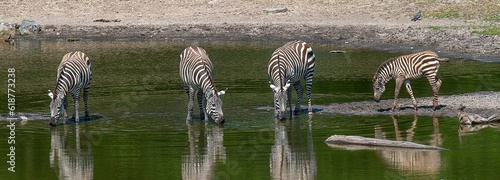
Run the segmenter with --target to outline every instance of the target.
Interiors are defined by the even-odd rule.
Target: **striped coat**
[[[196,46],[190,46],[183,51],[180,56],[179,72],[186,92],[188,95],[188,112],[186,120],[188,121],[192,120],[193,112],[194,94],[197,94],[200,111],[200,118],[208,121],[208,116],[209,114],[216,123],[221,124],[225,122],[224,115],[222,111],[222,101],[219,97],[225,93],[225,91],[218,91],[213,82],[214,74],[213,65],[204,49]]]
[[[412,79],[417,79],[423,76],[426,76],[431,86],[434,93],[433,104],[433,110],[436,110],[438,105],[438,94],[442,81],[436,76],[441,62],[447,62],[449,58],[440,58],[434,51],[423,51],[417,53],[400,56],[396,58],[391,58],[380,65],[373,78],[374,99],[378,102],[382,94],[385,90],[385,85],[390,79],[395,79],[396,85],[392,110],[396,109],[397,100],[402,84],[404,83],[407,90],[411,97],[414,108],[417,111],[417,104],[413,94],[409,80]]]
[[[296,114],[301,110],[300,106],[303,93],[303,89],[300,81],[303,77],[305,79],[306,93],[308,100],[308,110],[309,114],[312,114],[311,99],[312,80],[315,66],[315,56],[310,46],[301,40],[289,42],[274,51],[268,65],[268,75],[270,86],[274,93],[274,97],[275,115],[277,119],[285,119],[285,113],[287,100],[290,105],[290,111],[292,111],[291,102],[291,91],[290,86],[293,85],[297,92],[297,101],[294,112]]]
[[[91,61],[85,53],[77,51],[64,55],[60,64],[58,67],[56,80],[57,82],[55,90],[48,93],[51,98],[51,103],[50,107],[51,111],[51,120],[50,125],[56,125],[57,121],[63,113],[66,117],[67,103],[67,94],[68,92],[73,94],[74,104],[74,112],[72,117],[75,121],[75,123],[79,123],[79,117],[78,113],[79,105],[79,95],[81,90],[83,90],[83,96],[85,107],[85,117],[89,118],[88,105],[88,94],[90,90],[90,85],[92,80]]]

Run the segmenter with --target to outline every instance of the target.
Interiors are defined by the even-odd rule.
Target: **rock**
[[[36,34],[41,31],[40,25],[34,21],[28,20],[23,20],[20,26],[19,27],[19,31],[21,35],[25,35]]]
[[[2,40],[8,42],[9,42],[9,40],[14,38],[16,31],[16,24],[4,23],[0,23],[0,40]]]
[[[277,7],[273,8],[267,8],[263,10],[265,13],[281,13],[286,12],[289,10],[285,7]]]

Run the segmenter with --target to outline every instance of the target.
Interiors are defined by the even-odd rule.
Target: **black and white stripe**
[[[290,85],[294,86],[297,92],[297,101],[294,112],[296,115],[300,110],[301,101],[303,93],[303,89],[300,81],[302,77],[305,79],[306,93],[308,100],[308,113],[312,115],[311,96],[312,79],[315,65],[315,56],[310,46],[301,40],[295,41],[289,42],[274,51],[268,65],[268,74],[270,86],[274,93],[274,98],[275,114],[277,119],[285,119],[286,103],[289,102],[290,107],[290,111],[292,111],[291,102],[291,89],[289,89]]]
[[[437,76],[437,74],[441,61],[447,62],[449,58],[439,58],[435,52],[431,51],[425,51],[401,56],[396,58],[392,58],[386,61],[379,67],[373,78],[374,99],[378,102],[382,94],[385,90],[385,85],[390,79],[395,79],[396,85],[392,110],[396,108],[397,99],[402,84],[404,83],[407,90],[411,97],[415,110],[417,110],[417,104],[413,94],[409,80],[412,79],[417,79],[425,75],[427,78],[432,88],[434,94],[433,101],[433,110],[436,110],[438,103],[438,94],[442,81]]]
[[[49,95],[52,99],[50,107],[51,111],[51,120],[50,124],[54,126],[63,112],[66,117],[67,103],[67,94],[68,92],[73,94],[74,104],[74,112],[72,116],[77,124],[79,121],[78,111],[79,105],[79,95],[81,90],[83,89],[83,96],[85,107],[85,118],[89,117],[88,106],[88,94],[90,90],[90,85],[92,80],[91,63],[90,59],[84,53],[79,51],[75,51],[67,54],[63,56],[62,60],[58,68],[57,75],[57,84],[54,92],[49,92]]]
[[[213,65],[204,49],[196,46],[190,46],[184,50],[180,56],[180,66],[179,64],[180,74],[185,90],[188,95],[188,110],[187,119],[189,122],[192,118],[193,112],[194,94],[197,93],[200,112],[200,118],[208,121],[208,115],[210,115],[215,122],[219,124],[223,124],[225,120],[222,110],[222,101],[220,98],[226,91],[217,91],[213,83],[214,75]],[[205,105],[207,109],[203,110],[203,105]],[[203,104],[203,97],[205,97],[205,101]]]

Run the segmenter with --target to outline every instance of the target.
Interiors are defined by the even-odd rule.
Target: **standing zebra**
[[[222,110],[222,101],[219,97],[225,93],[225,91],[217,91],[213,83],[214,74],[213,65],[204,49],[196,46],[190,46],[185,49],[180,56],[180,74],[185,90],[188,95],[188,112],[186,120],[191,121],[192,120],[193,112],[194,94],[197,94],[200,111],[200,118],[208,122],[208,115],[210,115],[217,124],[223,124],[225,120]],[[205,97],[205,101],[203,105],[203,95]],[[205,105],[206,111],[202,110]]]
[[[75,51],[76,52],[71,52],[64,55],[57,71],[57,84],[54,92],[49,90],[49,96],[52,100],[50,105],[51,117],[50,125],[55,126],[62,112],[66,118],[67,103],[67,93],[70,92],[73,94],[74,104],[74,112],[72,117],[78,124],[79,120],[78,110],[79,106],[79,95],[81,90],[83,89],[83,97],[85,105],[85,118],[89,118],[88,105],[88,94],[90,90],[90,85],[92,80],[91,63],[90,59],[83,52]]]
[[[396,83],[392,108],[393,112],[396,107],[397,99],[402,84],[404,83],[408,93],[411,97],[414,108],[417,111],[417,104],[412,91],[409,79],[417,79],[425,75],[427,78],[432,88],[434,94],[433,101],[433,110],[436,110],[438,105],[438,94],[442,81],[437,76],[438,69],[441,61],[448,62],[448,58],[439,58],[435,52],[431,51],[424,51],[422,52],[418,52],[413,54],[405,55],[395,58],[390,58],[381,65],[376,72],[373,78],[374,98],[376,102],[379,102],[381,96],[385,89],[385,85],[390,79],[395,79]]]
[[[302,77],[305,79],[306,93],[308,100],[308,110],[309,114],[312,114],[311,98],[311,93],[312,81],[315,64],[315,56],[310,46],[301,40],[289,42],[274,51],[268,65],[268,75],[270,86],[274,93],[275,118],[280,119],[285,119],[286,104],[288,100],[290,107],[290,112],[292,112],[291,97],[291,89],[288,88],[293,84],[297,93],[297,101],[294,112],[295,115],[300,111],[301,101],[303,93],[303,89],[300,81]]]

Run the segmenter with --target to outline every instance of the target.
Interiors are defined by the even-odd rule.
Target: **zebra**
[[[409,79],[417,79],[425,75],[427,78],[434,94],[433,101],[433,110],[436,110],[438,105],[438,94],[442,81],[436,76],[441,62],[448,62],[449,58],[439,58],[435,52],[429,50],[401,56],[394,58],[390,58],[380,65],[373,78],[374,100],[379,103],[381,96],[385,90],[385,85],[389,80],[394,79],[396,83],[394,95],[394,99],[391,110],[393,111],[396,107],[397,100],[402,84],[404,83],[408,93],[411,97],[415,112],[417,109],[417,104],[412,91]]]
[[[78,113],[79,105],[79,98],[80,92],[83,88],[83,98],[85,106],[85,118],[89,118],[88,103],[88,96],[92,79],[91,62],[88,56],[84,53],[79,51],[71,52],[64,55],[57,71],[57,84],[54,91],[49,91],[49,96],[51,99],[50,108],[51,116],[50,125],[55,126],[62,113],[66,118],[66,112],[68,103],[67,100],[67,93],[69,92],[73,94],[74,104],[74,112],[72,116],[76,123],[80,122]]]
[[[312,114],[311,95],[312,82],[315,64],[315,56],[311,47],[301,40],[289,42],[275,50],[272,55],[268,63],[268,75],[270,87],[274,93],[274,97],[275,117],[280,120],[285,119],[286,104],[288,100],[290,107],[290,111],[292,114],[291,95],[291,89],[288,88],[292,85],[295,87],[297,94],[297,102],[293,113],[297,115],[301,108],[301,101],[303,93],[303,89],[300,81],[302,77],[305,79],[306,94],[308,99],[308,114]]]
[[[194,95],[197,94],[200,111],[200,119],[205,119],[205,122],[208,122],[208,114],[218,124],[222,124],[226,121],[222,109],[223,102],[220,97],[225,94],[225,90],[219,91],[215,87],[213,82],[214,76],[214,68],[206,52],[203,48],[195,46],[191,46],[184,49],[180,56],[179,72],[186,92],[188,96],[188,111],[186,121],[188,122],[192,120],[193,114]],[[203,104],[203,96],[206,98]],[[205,106],[205,111],[203,110],[203,106]]]

